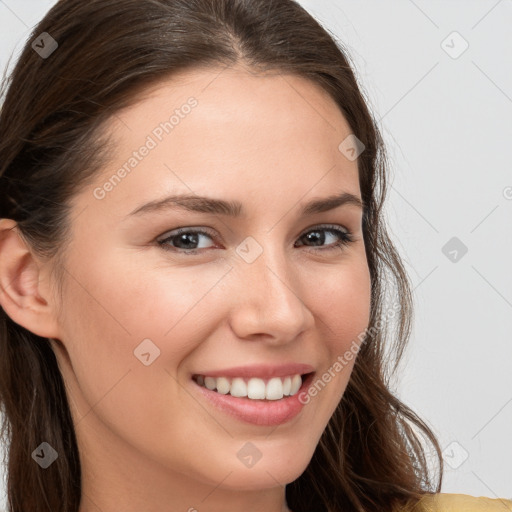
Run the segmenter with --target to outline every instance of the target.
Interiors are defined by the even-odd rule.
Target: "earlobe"
[[[18,324],[37,335],[46,338],[58,338],[58,331],[53,302],[46,288],[42,286],[40,270],[40,265],[19,233],[16,221],[9,219],[0,219],[0,305],[9,317]]]

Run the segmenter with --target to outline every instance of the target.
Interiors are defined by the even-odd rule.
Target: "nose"
[[[307,283],[301,282],[299,268],[292,268],[291,264],[282,253],[265,248],[259,257],[251,263],[238,260],[232,276],[237,281],[233,294],[233,305],[230,316],[230,325],[236,335],[241,339],[260,340],[264,339],[270,344],[284,344],[294,340],[304,331],[311,327],[314,322],[313,315],[301,296],[301,290],[306,289]]]

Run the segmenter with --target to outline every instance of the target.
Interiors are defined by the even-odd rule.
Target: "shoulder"
[[[504,498],[499,498],[477,497],[464,494],[442,493],[436,494],[426,494],[414,507],[405,510],[412,512],[512,512],[512,501]]]

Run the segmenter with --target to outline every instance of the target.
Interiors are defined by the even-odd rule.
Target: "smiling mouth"
[[[314,372],[303,374],[293,374],[283,377],[274,377],[267,379],[263,379],[256,377],[212,377],[203,375],[195,374],[192,378],[198,385],[220,394],[252,400],[279,400],[296,395],[306,379]]]

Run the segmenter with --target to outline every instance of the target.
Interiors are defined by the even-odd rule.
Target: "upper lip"
[[[254,377],[264,379],[268,379],[274,377],[284,377],[299,374],[301,375],[313,372],[314,368],[310,364],[296,363],[290,363],[286,364],[276,365],[261,364],[246,366],[241,366],[228,368],[217,370],[209,370],[193,374],[211,377],[243,377],[247,378]]]

